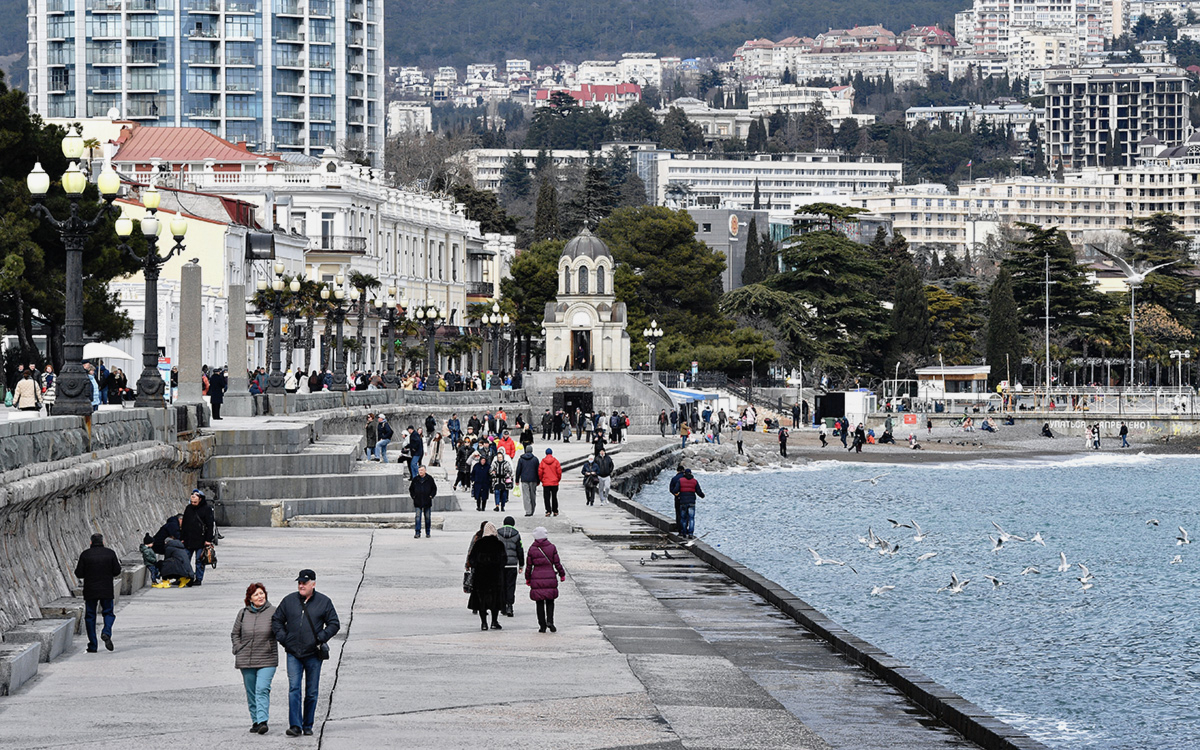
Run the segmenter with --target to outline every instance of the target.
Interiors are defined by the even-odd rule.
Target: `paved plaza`
[[[84,638],[13,696],[0,699],[0,745],[7,747],[159,748],[305,746],[354,750],[379,747],[450,748],[941,748],[974,747],[758,598],[680,549],[671,560],[648,561],[658,535],[613,505],[586,507],[576,469],[566,472],[559,518],[524,517],[519,501],[508,505],[528,548],[536,525],[546,525],[569,574],[556,608],[557,634],[541,634],[524,584],[518,586],[515,618],[501,618],[504,630],[482,632],[460,589],[467,545],[483,518],[498,523],[504,514],[471,510],[437,514],[443,523],[430,539],[414,539],[408,528],[226,528],[217,569],[208,571],[202,588],[148,590],[120,601],[114,635],[116,652],[84,653]],[[287,738],[287,681],[283,663],[274,681],[269,735],[252,735],[240,675],[234,670],[229,633],[249,582],[265,582],[273,604],[294,589],[296,572],[304,566],[317,570],[317,589],[333,598],[343,624],[322,674],[316,738]],[[636,438],[615,456],[618,466],[663,444],[658,439]],[[555,444],[555,454],[565,461],[580,455],[586,446]],[[444,492],[453,480],[439,467],[433,470]],[[394,464],[362,467],[369,471],[401,473]]]

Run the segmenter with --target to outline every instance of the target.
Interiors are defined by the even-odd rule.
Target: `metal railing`
[[[362,236],[328,235],[324,235],[314,239],[314,245],[311,249],[318,252],[335,253],[362,254],[366,252],[367,238]]]

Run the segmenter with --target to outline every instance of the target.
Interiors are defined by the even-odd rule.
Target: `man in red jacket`
[[[558,499],[558,488],[562,475],[561,463],[553,456],[552,449],[546,448],[546,456],[538,465],[538,476],[543,488],[543,498],[546,510],[545,515],[548,517],[552,515],[557,516],[559,512]]]

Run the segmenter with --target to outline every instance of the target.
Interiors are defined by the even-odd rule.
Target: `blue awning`
[[[689,403],[708,400],[715,400],[719,398],[719,395],[715,393],[708,393],[687,389],[678,389],[669,389],[673,399],[677,403]]]

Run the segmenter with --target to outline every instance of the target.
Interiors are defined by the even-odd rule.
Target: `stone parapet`
[[[176,438],[176,412],[171,409],[127,409],[129,410],[95,412],[90,418],[67,416],[0,422],[0,473],[31,464],[61,460],[96,451],[126,446],[143,441],[175,442]]]

